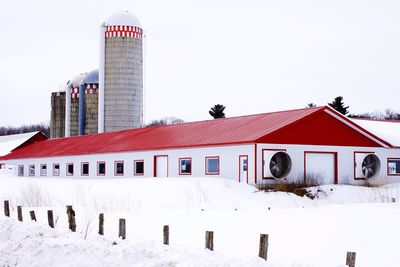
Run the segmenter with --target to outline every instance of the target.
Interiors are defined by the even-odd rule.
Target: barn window
[[[120,176],[124,175],[124,162],[122,161],[116,161],[115,164],[114,169],[115,167],[115,174],[116,176]]]
[[[191,173],[191,158],[180,158],[179,161],[179,174],[182,175],[190,175]]]
[[[55,163],[54,165],[53,163],[53,176],[59,176],[60,174],[60,165],[59,163]]]
[[[100,176],[104,176],[106,172],[106,164],[103,160],[102,162],[97,162],[97,175]]]
[[[137,160],[135,161],[134,162],[134,175],[144,175],[144,160]]]
[[[388,161],[388,165],[387,167],[389,176],[390,175],[400,175],[400,157],[399,159],[389,158]]]
[[[24,176],[24,165],[19,165],[18,168],[18,176]]]
[[[29,176],[35,176],[35,165],[29,165]]]
[[[88,176],[89,174],[89,163],[87,162],[82,162],[81,165],[81,175],[84,176]]]
[[[248,171],[248,159],[247,158],[243,160],[242,171]]]
[[[74,174],[74,164],[72,163],[67,163],[67,176],[73,176]]]
[[[40,175],[43,176],[47,176],[47,164],[41,164],[40,167]]]
[[[219,175],[220,170],[220,166],[219,157],[217,156],[215,157],[206,157],[206,174],[209,175]]]

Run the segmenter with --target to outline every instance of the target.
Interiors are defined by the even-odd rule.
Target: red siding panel
[[[369,138],[331,116],[325,112],[318,112],[300,121],[298,121],[263,137],[257,141],[261,142],[279,144],[285,143],[286,144],[296,144],[319,145],[344,146],[380,147],[380,145]]]

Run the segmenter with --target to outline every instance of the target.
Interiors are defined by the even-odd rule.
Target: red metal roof
[[[182,124],[126,130],[122,131],[55,139],[51,139],[17,149],[2,158],[3,160],[12,159],[63,156],[104,153],[134,151],[189,147],[218,145],[255,143],[259,139],[264,137],[280,129],[309,116],[330,108],[326,107],[317,107],[253,115],[221,119],[184,123]]]

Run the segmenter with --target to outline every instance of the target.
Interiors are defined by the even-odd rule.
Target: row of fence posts
[[[261,234],[259,242],[259,252],[258,256],[263,259],[267,261],[268,249],[268,234]],[[65,208],[67,208],[68,224],[69,229],[73,232],[76,232],[75,212],[70,204]],[[205,248],[214,251],[214,231],[206,231],[205,236]],[[126,220],[120,217],[119,222],[119,232],[118,236],[122,239],[126,239]],[[355,267],[356,253],[354,252],[347,252],[346,259],[346,265],[350,267]],[[163,245],[169,245],[169,225],[163,225]],[[100,212],[99,217],[99,226],[98,235],[104,235],[104,214]],[[48,219],[48,223],[51,228],[54,228],[54,218],[52,209],[47,211]],[[10,212],[9,201],[5,200],[4,203],[4,210],[5,216],[10,217]],[[17,215],[19,221],[23,221],[22,210],[22,206],[17,206]],[[33,210],[29,212],[32,221],[36,221],[35,213]]]

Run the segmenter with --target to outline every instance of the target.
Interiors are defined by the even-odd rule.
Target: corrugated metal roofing
[[[278,130],[313,114],[323,111],[329,107],[318,107],[253,115],[229,118],[186,123],[181,124],[128,130],[123,131],[89,135],[47,140],[18,149],[3,158],[4,159],[47,157],[104,153],[149,150],[203,146],[233,144],[239,144],[254,143],[258,140]]]

